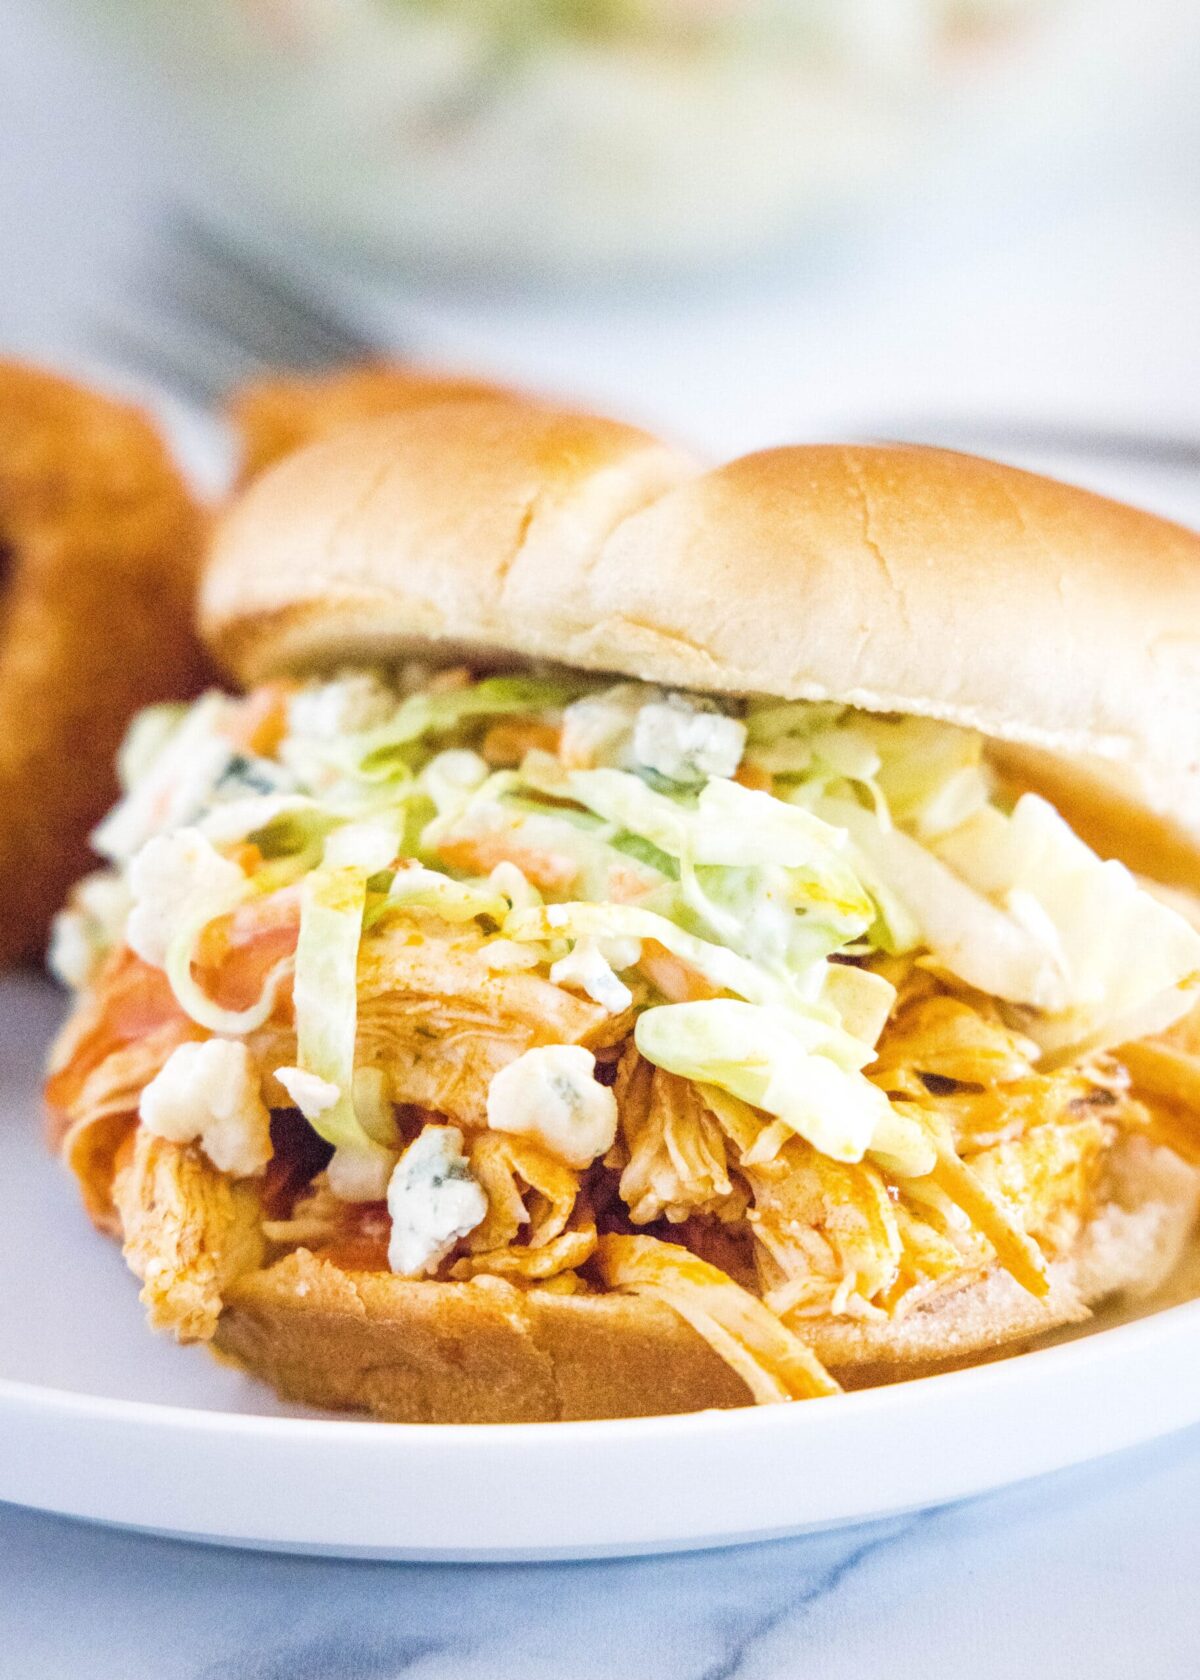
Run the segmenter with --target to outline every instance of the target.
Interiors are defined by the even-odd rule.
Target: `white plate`
[[[144,1329],[133,1281],[113,1245],[90,1230],[69,1179],[43,1151],[38,1120],[39,1063],[61,1001],[39,980],[0,981],[0,1499],[93,1520],[222,1543],[380,1557],[487,1560],[615,1555],[710,1546],[853,1522],[950,1501],[1129,1446],[1200,1419],[1200,1302],[1189,1303],[1069,1343],[987,1367],[808,1405],[605,1423],[464,1427],[387,1425],[334,1419],[282,1405],[266,1390],[195,1349],[181,1349]]]

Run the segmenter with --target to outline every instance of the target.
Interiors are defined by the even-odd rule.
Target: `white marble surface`
[[[102,1531],[0,1508],[0,1672],[33,1680],[373,1680],[758,1680],[1038,1676],[1090,1680],[1134,1674],[1188,1680],[1200,1670],[1200,1431],[960,1508],[870,1528],[723,1553],[625,1563],[492,1569],[369,1565],[233,1553]],[[1176,97],[1194,82],[1195,50],[1167,50],[1146,30],[1156,63],[1153,118],[1119,113],[1134,141],[1100,151],[1094,172],[1012,183],[989,202],[909,206],[893,226],[742,290],[580,306],[558,299],[454,298],[410,288],[381,320],[425,349],[632,412],[719,450],[931,413],[1042,417],[1200,433],[1200,340],[1194,319],[1200,212],[1194,99]],[[45,0],[0,0],[0,345],[74,362],[102,353],[95,323],[118,308],[175,181],[170,112],[126,93]],[[1200,507],[1195,476],[1127,471],[1108,480],[1179,512]]]
[[[0,1509],[0,1671],[28,1680],[64,1676],[101,1680],[530,1680],[860,1680],[878,1672],[893,1680],[1011,1680],[1015,1675],[1060,1680],[1188,1680],[1197,1673],[1200,1615],[1195,1573],[1200,1551],[1200,1431],[1154,1447],[962,1506],[871,1527],[716,1553],[612,1563],[493,1567],[384,1565],[259,1556],[99,1531],[11,1509]]]

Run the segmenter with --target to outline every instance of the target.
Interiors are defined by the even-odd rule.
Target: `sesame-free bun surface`
[[[227,1288],[216,1348],[294,1401],[406,1422],[527,1422],[665,1414],[752,1403],[744,1383],[685,1321],[660,1302],[623,1295],[561,1295],[545,1290],[522,1291],[493,1277],[462,1283],[412,1282],[380,1272],[348,1272],[301,1249],[268,1268],[249,1273]],[[1152,1290],[1175,1267],[1195,1218],[1200,1176],[1167,1150],[1133,1138],[1115,1152],[1107,1194],[1070,1254],[1050,1265],[1051,1293],[1038,1301],[1001,1271],[890,1321],[817,1320],[800,1328],[805,1339],[847,1389],[930,1374],[1025,1346],[1053,1330],[1088,1319],[1090,1306],[1120,1293]]]
[[[695,471],[688,458],[634,427],[505,399],[452,402],[365,423],[288,457],[256,482],[229,510],[217,534],[202,593],[202,626],[219,654],[247,683],[282,670],[313,669],[427,652],[446,659],[463,650],[500,660],[553,656],[564,614],[579,597],[580,581],[611,531]]]
[[[1200,535],[1073,487],[958,453],[909,446],[809,446],[762,451],[707,472],[665,444],[626,425],[517,402],[484,400],[434,406],[361,425],[288,458],[232,505],[216,540],[203,592],[202,621],[213,648],[242,679],[424,652],[445,659],[467,652],[496,663],[541,659],[703,690],[843,701],[870,709],[922,714],[978,729],[994,739],[1186,772],[1200,761]]]

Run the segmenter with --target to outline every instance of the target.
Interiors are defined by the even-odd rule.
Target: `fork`
[[[312,371],[380,356],[386,347],[373,341],[297,273],[189,211],[174,210],[163,224],[147,273],[134,285],[128,314],[98,316],[93,327],[100,347],[111,357],[207,408],[219,404],[231,387],[270,370]]]
[[[103,348],[125,365],[207,408],[218,406],[232,387],[271,370],[313,371],[396,352],[397,346],[370,338],[297,270],[187,209],[177,208],[166,219],[148,271],[132,300],[136,312],[122,319],[106,315],[95,324]],[[1177,434],[1160,434],[1004,416],[975,418],[930,414],[853,428],[858,438],[933,443],[949,447],[1068,453],[1103,461],[1192,472],[1200,467],[1200,439]]]
[[[1192,471],[1200,467],[1200,439],[1179,434],[1143,432],[1112,427],[1092,427],[1049,420],[1022,420],[1005,416],[968,418],[933,414],[856,430],[859,436],[875,441],[900,441],[938,445],[950,448],[998,448],[1037,453],[1061,453],[1091,457],[1100,461]]]

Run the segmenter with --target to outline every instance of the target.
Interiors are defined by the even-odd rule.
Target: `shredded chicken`
[[[430,1121],[464,1126],[471,1169],[488,1198],[488,1215],[444,1260],[442,1277],[498,1276],[525,1286],[581,1289],[580,1267],[672,1303],[769,1399],[802,1385],[794,1339],[775,1349],[757,1317],[740,1318],[749,1299],[779,1328],[828,1314],[868,1317],[895,1314],[1001,1264],[1034,1294],[1047,1289],[1046,1259],[1068,1247],[1090,1210],[1106,1150],[1119,1125],[1159,1133],[1195,1126],[1181,1117],[1200,1078],[1192,1050],[1172,1042],[1130,1049],[1139,1102],[1122,1067],[1112,1060],[1041,1074],[1034,1046],[1006,1024],[996,1006],[910,967],[869,1076],[929,1132],[939,1150],[935,1170],[923,1180],[891,1180],[876,1164],[835,1162],[747,1103],[651,1066],[632,1045],[632,1009],[618,1016],[535,973],[497,971],[486,962],[486,932],[422,912],[391,915],[368,932],[360,952],[357,1066],[380,1070],[406,1136]],[[136,1125],[139,1095],[179,1044],[203,1035],[179,1011],[154,973],[127,957],[114,961],[65,1035],[50,1088],[63,1148],[96,1223],[121,1235],[153,1322],[188,1340],[212,1335],[227,1280],[260,1261],[265,1248],[308,1247],[353,1270],[386,1268],[388,1223],[383,1204],[349,1206],[333,1196],[315,1159],[265,1214],[259,1191],[221,1176],[195,1151],[152,1138]],[[604,1165],[585,1179],[526,1137],[486,1129],[486,1096],[494,1074],[528,1049],[547,1044],[582,1044],[615,1069],[619,1136]],[[259,1069],[293,1065],[296,1039],[286,1004],[246,1040]],[[686,1249],[647,1238],[649,1249],[615,1249],[622,1222],[672,1225]],[[291,1105],[289,1095],[268,1076],[263,1092],[277,1110]]]
[[[879,1296],[875,1305],[887,1314],[898,1315],[928,1300],[942,1290],[956,1288],[982,1275],[995,1258],[990,1244],[965,1219],[955,1205],[936,1186],[924,1184],[919,1202],[911,1187],[896,1200],[895,1214],[901,1241],[900,1261],[892,1287]]]
[[[744,1214],[747,1195],[730,1180],[722,1128],[692,1083],[644,1061],[631,1042],[622,1056],[615,1087],[618,1105],[621,1141],[620,1154],[609,1163],[621,1166],[620,1194],[633,1224],[643,1225],[661,1218],[679,1224],[694,1213],[712,1213],[730,1221]]]
[[[302,1246],[313,1250],[335,1242],[347,1234],[347,1221],[362,1205],[347,1203],[334,1196],[323,1171],[297,1195],[286,1217],[264,1219],[262,1228],[265,1238],[272,1244],[288,1248]]]
[[[976,1092],[1015,1081],[1031,1073],[1038,1053],[1036,1044],[1001,1024],[994,1005],[977,998],[972,1005],[936,987],[931,978],[917,970],[901,993],[882,1036],[871,1076],[879,1086],[913,1095],[924,1094],[931,1088],[922,1075],[932,1075],[932,1085],[955,1086]]]
[[[598,1005],[531,973],[493,973],[484,959],[485,938],[477,928],[453,927],[432,917],[395,917],[364,940],[359,969],[360,993],[357,1057],[359,1066],[378,1066],[386,1072],[393,1101],[431,1108],[469,1127],[485,1125],[487,1090],[493,1075],[529,1048],[545,1044],[581,1044],[596,1051],[622,1042],[631,1027],[632,1011],[615,1017]]]
[[[489,1211],[483,1222],[462,1241],[448,1260],[442,1275],[464,1279],[487,1273],[516,1282],[541,1283],[576,1269],[590,1258],[596,1243],[596,1228],[585,1198],[580,1198],[578,1175],[525,1138],[479,1131],[467,1143],[472,1173],[488,1197]],[[350,1205],[334,1197],[322,1173],[296,1202],[288,1219],[265,1221],[264,1232],[270,1241],[283,1247],[305,1246],[352,1269],[384,1269],[387,1265],[387,1218],[382,1204]]]
[[[1139,1126],[1144,1111],[1131,1099],[1126,1072],[1110,1058],[1045,1074],[1036,1071],[1036,1048],[1002,1022],[996,1005],[975,998],[969,1003],[942,990],[929,976],[918,976],[909,983],[887,1027],[870,1078],[931,1132],[938,1148],[938,1164],[928,1180],[900,1183],[901,1199],[921,1214],[921,1226],[907,1225],[907,1236],[925,1256],[917,1270],[927,1281],[930,1257],[943,1255],[946,1240],[959,1249],[961,1267],[971,1265],[971,1244],[943,1220],[930,1222],[931,1188],[957,1206],[1017,1280],[1037,1295],[1048,1287],[1043,1247],[1052,1253],[1068,1244],[1090,1207],[1102,1157],[1117,1124]]]
[[[1200,1028],[1194,1011],[1181,1026],[1162,1038],[1124,1046],[1121,1055],[1131,1075],[1135,1094],[1139,1098],[1137,1122],[1157,1142],[1166,1145],[1195,1167],[1200,1165],[1200,1048]]]
[[[95,1090],[87,1091],[88,1082],[118,1050],[127,1049],[139,1055],[143,1044],[157,1041],[162,1031],[173,1047],[187,1037],[201,1036],[179,1009],[165,976],[122,949],[108,957],[90,989],[83,994],[61,1029],[51,1052],[45,1095],[52,1144],[58,1145],[69,1126],[83,1117],[96,1100]],[[106,1074],[105,1082],[125,1075]]]
[[[218,1171],[194,1147],[172,1144],[139,1128],[118,1164],[113,1193],[123,1235],[123,1249],[128,1265],[143,1282],[142,1298],[152,1327],[170,1331],[181,1341],[208,1340],[215,1333],[225,1287],[235,1278],[261,1265],[266,1251],[261,1231],[261,1204],[258,1190],[251,1181],[235,1181]]]
[[[489,1212],[466,1240],[470,1252],[483,1254],[506,1249],[521,1239],[528,1248],[542,1247],[562,1235],[574,1210],[579,1190],[579,1177],[532,1140],[511,1134],[483,1131],[473,1135],[467,1148],[472,1172],[488,1196]]]
[[[993,1193],[1005,1199],[1028,1233],[1051,1250],[1065,1249],[1075,1237],[1082,1216],[1090,1212],[1101,1157],[1111,1137],[1111,1127],[1099,1117],[1085,1117],[1073,1120],[1064,1119],[1034,1127],[1022,1138],[1004,1142],[971,1157],[971,1170]]]
[[[1020,1212],[1009,1204],[1000,1191],[973,1170],[957,1153],[948,1129],[937,1115],[908,1104],[907,1109],[926,1126],[937,1148],[936,1165],[928,1177],[992,1244],[999,1262],[1024,1288],[1041,1297],[1049,1291],[1049,1281],[1043,1254],[1022,1223]]]
[[[890,1182],[868,1163],[849,1165],[824,1157],[749,1107],[713,1090],[703,1091],[738,1155],[737,1174],[751,1193],[748,1221],[760,1244],[759,1267],[765,1297],[776,1310],[800,1317],[828,1312],[865,1316],[900,1310],[938,1286],[956,1286],[998,1260],[1025,1288],[1040,1296],[1048,1287],[1045,1254],[1067,1247],[1089,1207],[1105,1146],[1113,1134],[1109,1116],[1131,1117],[1123,1076],[1112,1064],[1042,1075],[1033,1071],[1033,1047],[1001,1023],[987,1005],[978,1010],[920,975],[888,1026],[871,1077],[932,1135],[939,1151],[936,1169],[926,1179]]]
[[[757,1402],[766,1403],[838,1393],[838,1387],[812,1351],[761,1302],[716,1268],[680,1247],[645,1236],[613,1235],[601,1237],[597,1250],[598,1267],[606,1286],[660,1300],[682,1316],[744,1380]]]
[[[590,1259],[596,1248],[598,1234],[591,1224],[563,1232],[540,1247],[516,1246],[465,1256],[450,1266],[450,1275],[456,1279],[468,1279],[485,1274],[500,1277],[514,1283],[541,1283],[575,1271]]]
[[[85,1207],[96,1226],[110,1234],[119,1234],[119,1222],[113,1204],[113,1181],[117,1149],[136,1126],[141,1092],[160,1071],[175,1049],[194,1035],[183,1017],[152,1030],[148,1035],[115,1050],[97,1064],[80,1083],[60,1113],[67,1124],[60,1147],[64,1159],[78,1180]]]
[[[869,1313],[875,1297],[891,1288],[898,1274],[902,1245],[894,1208],[881,1174],[868,1164],[848,1164],[830,1160],[799,1139],[789,1142],[773,1160],[745,1171],[754,1202],[748,1219],[771,1265],[760,1265],[765,1281],[775,1280],[767,1298],[779,1311],[812,1311],[857,1314]]]

